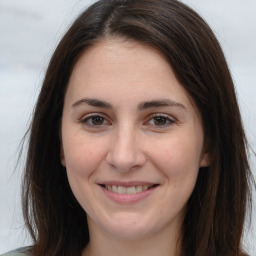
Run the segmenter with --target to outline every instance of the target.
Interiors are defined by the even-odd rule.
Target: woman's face
[[[91,47],[80,57],[73,70],[68,86],[65,98],[62,120],[62,138],[63,146],[61,150],[62,163],[66,168],[70,186],[76,198],[87,214],[90,232],[100,232],[120,238],[139,238],[165,231],[178,232],[184,215],[185,207],[195,185],[199,168],[208,165],[207,155],[204,151],[204,137],[201,119],[199,114],[188,95],[176,78],[171,67],[162,55],[150,47],[131,41],[111,39],[99,43]]]

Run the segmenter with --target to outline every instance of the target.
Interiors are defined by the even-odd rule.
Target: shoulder
[[[6,253],[0,255],[1,256],[29,256],[28,251],[29,253],[29,248],[31,247],[22,247],[24,248],[20,248]]]

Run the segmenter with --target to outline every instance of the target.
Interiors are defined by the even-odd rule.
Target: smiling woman
[[[140,240],[144,242],[145,246],[139,255],[152,255],[152,248],[148,245],[154,241],[158,243],[154,247],[155,253],[159,250],[158,246],[170,255],[177,255],[176,246],[185,212],[186,204],[192,192],[196,182],[199,168],[208,166],[210,161],[204,146],[204,134],[200,114],[175,76],[170,65],[159,52],[150,47],[131,40],[132,39],[106,39],[86,50],[74,66],[65,95],[61,129],[62,147],[62,164],[66,167],[68,179],[72,190],[77,200],[87,214],[87,219],[89,230],[97,230],[97,236],[91,236],[90,245],[84,249],[84,255],[90,255],[89,251],[94,250],[93,246],[101,248],[100,244],[105,240],[110,244],[117,243],[114,248],[108,248],[110,255],[114,255],[118,245],[118,239]],[[126,249],[126,253],[130,252],[130,256],[133,249]]]
[[[36,107],[30,131],[30,140],[24,177],[23,202],[25,221],[35,243],[27,250],[27,255],[46,256],[138,255],[185,256],[244,256],[241,241],[243,233],[246,207],[250,205],[250,185],[252,180],[246,154],[247,146],[231,77],[222,51],[210,28],[193,10],[176,0],[100,0],[83,12],[69,29],[59,44],[50,62]]]

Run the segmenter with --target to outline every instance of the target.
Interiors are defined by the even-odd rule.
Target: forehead
[[[120,74],[126,75],[128,73],[131,78],[136,78],[137,72],[128,72],[131,71],[130,67],[135,67],[141,71],[143,71],[147,68],[148,69],[153,69],[157,72],[161,74],[163,72],[172,72],[172,69],[170,65],[165,59],[165,58],[159,51],[154,48],[136,41],[119,38],[109,39],[101,41],[93,45],[86,49],[76,63],[73,74],[74,72],[83,70],[83,72],[89,71],[86,74],[87,76],[97,71],[101,71],[100,75],[102,75],[111,73],[115,75]]]
[[[87,90],[103,90],[107,91],[115,86],[115,89],[132,89],[139,93],[140,89],[144,91],[146,84],[149,91],[157,93],[173,90],[174,95],[176,92],[175,87],[179,87],[179,91],[185,91],[176,78],[170,64],[166,60],[164,56],[157,50],[152,47],[139,43],[135,41],[119,39],[111,39],[101,41],[85,50],[75,65],[69,81],[69,87],[83,88]]]

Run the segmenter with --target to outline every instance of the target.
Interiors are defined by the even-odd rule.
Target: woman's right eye
[[[96,115],[92,114],[91,115],[83,117],[80,122],[84,124],[85,125],[98,128],[99,127],[106,125],[110,125],[110,122],[105,118],[100,115]]]

